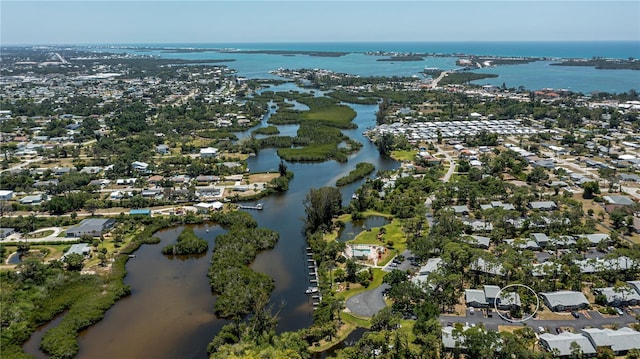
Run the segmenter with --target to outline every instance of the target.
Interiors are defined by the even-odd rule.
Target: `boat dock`
[[[259,210],[263,210],[263,204],[261,203],[259,203],[255,205],[239,205],[238,208],[241,209],[246,209]]]
[[[319,280],[317,265],[316,261],[313,258],[313,253],[310,247],[306,247],[307,266],[308,272],[310,279],[311,286],[306,290],[306,294],[310,295],[314,309],[318,306],[322,299],[318,286]]]

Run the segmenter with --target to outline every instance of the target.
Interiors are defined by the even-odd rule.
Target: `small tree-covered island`
[[[484,85],[476,82],[501,76],[484,68],[525,66],[543,59],[415,53],[372,52],[358,55],[384,66],[455,56],[452,69],[427,69],[414,76],[362,76],[315,68],[274,68],[266,78],[244,78],[233,68],[235,56],[314,57],[330,63],[351,54],[319,51],[306,52],[163,49],[163,55],[198,54],[197,61],[150,55],[145,48],[99,49],[80,47],[8,47],[2,49],[0,109],[1,172],[0,177],[0,356],[8,358],[68,358],[92,356],[81,342],[126,297],[139,295],[127,277],[129,265],[150,255],[139,248],[154,248],[160,265],[205,260],[207,273],[170,279],[205,285],[212,300],[204,309],[213,317],[198,318],[199,309],[181,308],[184,321],[219,323],[197,350],[208,358],[640,358],[640,173],[640,98],[637,91],[581,93],[568,90]],[[637,60],[569,59],[552,64],[624,71],[637,69]],[[302,264],[293,272],[282,264],[295,257]],[[167,330],[149,323],[146,330],[159,333]],[[307,297],[297,302],[290,288]],[[296,325],[297,318],[310,325]]]

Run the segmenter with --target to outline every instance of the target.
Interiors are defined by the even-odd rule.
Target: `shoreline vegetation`
[[[29,338],[36,328],[47,323],[60,313],[65,313],[60,323],[46,332],[41,340],[41,349],[53,358],[70,358],[76,355],[79,349],[77,338],[79,333],[102,319],[107,311],[121,298],[130,294],[130,288],[123,283],[126,275],[126,263],[132,254],[143,244],[156,244],[160,240],[152,235],[159,230],[178,223],[176,218],[135,218],[119,217],[120,224],[128,229],[128,233],[121,235],[126,244],[122,247],[110,266],[104,273],[99,274],[81,273],[82,265],[68,261],[54,261],[47,264],[36,261],[25,261],[18,265],[20,272],[2,271],[0,275],[4,290],[9,290],[12,295],[2,297],[2,308],[12,307],[14,312],[9,323],[3,323],[2,348],[3,357],[22,358],[30,358],[23,351],[22,346]],[[41,300],[32,300],[33,295]]]
[[[268,120],[268,124],[275,125],[300,124],[296,137],[286,136],[273,136],[261,139],[253,139],[259,148],[278,148],[277,154],[281,159],[292,162],[324,161],[333,159],[342,162],[346,161],[349,154],[361,148],[362,144],[342,134],[341,129],[352,129],[358,127],[351,122],[357,114],[351,107],[341,104],[339,100],[329,97],[316,97],[312,94],[293,92],[278,92],[266,91],[253,99],[265,103],[272,101],[277,103],[278,109]],[[292,109],[293,105],[284,100],[296,101],[309,107],[309,110],[302,111]],[[343,147],[339,145],[347,144]]]
[[[375,170],[375,167],[372,163],[362,162],[357,164],[354,170],[350,171],[348,175],[340,178],[336,182],[336,186],[340,187],[354,182],[365,177],[371,173]]]
[[[613,70],[617,69],[632,70],[640,70],[640,60],[634,59],[623,60],[603,59],[571,59],[557,63],[552,63],[551,66],[574,66],[593,67],[596,69],[602,69]]]
[[[206,252],[208,248],[208,243],[203,239],[197,236],[194,232],[192,228],[185,228],[180,234],[177,239],[177,243],[166,246],[162,249],[162,253],[166,255],[184,255],[201,254]]]

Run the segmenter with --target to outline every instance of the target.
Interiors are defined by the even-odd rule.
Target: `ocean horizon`
[[[378,42],[374,41],[316,42],[250,42],[172,43],[159,42],[155,43],[114,43],[39,45],[12,45],[16,46],[69,46],[92,47],[144,47],[155,48],[170,47],[208,49],[268,50],[303,51],[352,52],[358,53],[376,51],[424,53],[429,54],[457,54],[491,56],[504,56],[558,58],[587,58],[598,57],[624,59],[633,58],[640,58],[640,41],[620,40],[618,41],[426,41],[422,42],[410,41]]]
[[[156,56],[160,58],[203,61],[210,59],[221,65],[225,65],[238,71],[238,75],[248,78],[280,78],[271,72],[281,67],[291,69],[318,68],[361,76],[391,76],[422,77],[424,68],[457,69],[456,60],[460,57],[469,55],[515,57],[532,57],[544,60],[518,65],[503,65],[475,70],[475,72],[497,74],[498,78],[488,78],[472,82],[478,85],[506,86],[516,88],[522,86],[529,90],[548,88],[560,89],[583,93],[601,92],[620,93],[631,90],[640,91],[640,70],[603,70],[592,67],[574,66],[551,66],[560,59],[583,58],[640,59],[640,41],[529,41],[525,42],[503,41],[469,42],[456,41],[428,42],[387,42],[268,42],[254,43],[140,43],[118,44],[46,45],[60,47],[77,47],[92,51]],[[442,56],[427,56],[421,61],[376,61],[389,56],[368,56],[364,53],[376,51],[425,54]],[[348,53],[343,56],[308,56],[301,53],[310,51]],[[166,48],[201,49],[206,51],[167,52]],[[260,52],[271,50],[290,51],[292,54],[269,54]],[[215,51],[222,49],[232,49],[258,52],[252,53]]]

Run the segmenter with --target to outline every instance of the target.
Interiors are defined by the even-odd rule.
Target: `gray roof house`
[[[636,292],[640,293],[640,281],[627,281],[627,282],[632,288],[636,290]]]
[[[530,235],[530,239],[531,239],[537,243],[540,247],[545,247],[549,242],[549,238],[546,234],[542,233],[531,233]]]
[[[540,245],[535,241],[530,239],[529,240],[523,239],[506,239],[505,242],[509,244],[511,246],[515,248],[524,249],[534,250],[538,250],[540,249]]]
[[[539,338],[540,345],[548,351],[557,353],[558,357],[567,357],[572,355],[572,350],[571,345],[574,341],[579,347],[583,354],[589,356],[596,354],[596,348],[591,343],[588,338],[582,335],[568,332],[564,332],[557,335],[546,333],[540,335]]]
[[[88,243],[78,243],[72,245],[69,250],[67,250],[60,259],[60,261],[63,261],[66,257],[67,256],[71,254],[79,254],[83,256],[87,256],[90,253],[91,249]]]
[[[607,347],[614,351],[617,356],[624,355],[631,349],[640,349],[640,333],[628,327],[624,327],[617,330],[610,329],[588,328],[581,329],[584,334],[595,348],[603,347]]]
[[[474,235],[470,235],[472,236],[463,236],[463,240],[468,243],[474,246],[481,248],[487,249],[489,248],[491,239],[489,237]]]
[[[603,196],[603,199],[608,203],[614,205],[628,206],[631,205],[635,204],[635,203],[630,197],[621,195],[610,195],[608,196]]]
[[[503,266],[499,263],[486,262],[483,258],[479,258],[470,264],[470,269],[477,272],[485,273],[495,275],[500,275],[500,276],[504,275],[504,270]]]
[[[46,198],[46,196],[41,194],[37,194],[39,195],[32,195],[26,196],[21,199],[20,198],[20,203],[23,204],[36,205],[42,203]]]
[[[601,233],[593,233],[595,234],[590,234],[580,235],[577,237],[587,239],[590,243],[590,244],[594,246],[603,241],[607,242],[611,239],[610,238],[609,234]]]
[[[632,305],[637,305],[640,301],[640,294],[633,287],[629,286],[624,286],[617,289],[613,287],[595,288],[593,292],[606,296],[607,300],[607,305],[616,307]]]
[[[165,154],[169,153],[169,148],[168,146],[164,144],[161,144],[156,146],[155,151],[160,154]]]
[[[465,289],[465,302],[468,307],[481,308],[485,308],[489,307],[489,303],[487,301],[484,290],[476,289]]]
[[[529,208],[533,209],[534,210],[549,211],[556,210],[557,206],[555,202],[551,201],[531,201],[533,202],[529,202]]]
[[[469,215],[470,211],[468,207],[469,206],[463,205],[459,206],[452,206],[452,208],[455,214],[460,215]]]
[[[484,285],[483,290],[477,289],[465,289],[465,302],[468,307],[483,308],[487,308],[496,306],[498,309],[507,310],[521,306],[521,300],[519,294],[514,292],[501,292],[501,288],[499,286],[491,285]]]
[[[442,328],[442,342],[445,350],[458,349],[465,349],[464,340],[464,334],[460,333],[459,335],[454,333],[455,328],[451,326],[447,326]],[[469,328],[468,326],[464,326],[462,329],[463,332]]]
[[[442,265],[442,259],[439,257],[435,258],[430,258],[425,265],[421,267],[417,274],[411,279],[413,283],[417,284],[421,284],[425,282],[430,274],[434,272],[439,269]]]
[[[77,225],[71,228],[66,231],[66,237],[80,237],[86,234],[94,237],[99,236],[105,231],[110,228],[115,224],[115,219],[104,219],[95,218],[91,219],[85,219]]]
[[[540,293],[546,305],[553,311],[565,311],[570,310],[583,309],[589,306],[589,302],[585,296],[582,292],[570,291],[558,291],[556,292],[552,292]]]

